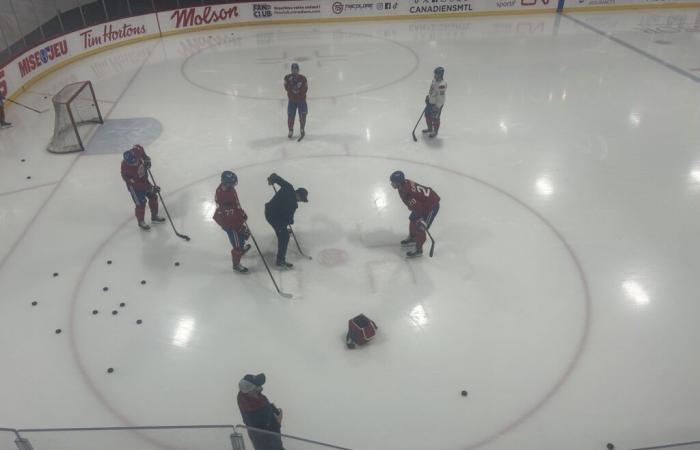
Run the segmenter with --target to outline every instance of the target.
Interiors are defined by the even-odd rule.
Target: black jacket
[[[294,223],[294,214],[298,206],[294,187],[289,183],[274,173],[270,180],[281,186],[270,201],[265,204],[265,215],[270,224],[280,226],[286,226]]]

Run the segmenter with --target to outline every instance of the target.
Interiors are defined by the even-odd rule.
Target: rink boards
[[[23,53],[0,69],[0,91],[12,100],[45,76],[76,60],[119,46],[179,33],[229,27],[275,24],[426,18],[437,18],[479,15],[552,13],[556,12],[650,8],[700,7],[700,0],[430,0],[356,1],[297,0],[288,1],[248,2],[176,9],[126,18],[89,27],[47,41]]]

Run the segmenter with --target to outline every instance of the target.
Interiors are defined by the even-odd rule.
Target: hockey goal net
[[[82,81],[67,85],[58,92],[52,99],[55,112],[55,124],[52,138],[48,146],[48,151],[56,153],[67,153],[85,150],[81,131],[85,137],[93,128],[80,126],[87,125],[103,124],[103,119],[95,95],[93,87],[90,81]]]

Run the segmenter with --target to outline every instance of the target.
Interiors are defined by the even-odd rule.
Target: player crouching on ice
[[[440,125],[440,115],[445,102],[447,85],[443,78],[444,76],[444,67],[437,67],[434,71],[434,78],[431,84],[429,92],[425,99],[425,116],[427,128],[421,131],[424,133],[429,133],[430,138],[437,136]]]
[[[123,160],[121,164],[121,175],[125,182],[135,204],[135,214],[140,228],[145,231],[150,231],[151,227],[144,221],[145,207],[147,201],[151,214],[151,221],[153,224],[164,223],[166,220],[158,215],[158,199],[157,195],[160,191],[160,188],[151,184],[148,178],[148,170],[151,166],[151,159],[147,156],[143,147],[137,144],[131,149],[123,153]]]
[[[421,185],[411,180],[405,178],[404,172],[396,171],[390,175],[390,181],[393,188],[398,190],[400,197],[411,212],[409,219],[410,223],[409,228],[409,237],[401,241],[401,245],[407,246],[415,243],[415,249],[405,253],[408,258],[423,256],[422,246],[426,240],[426,229],[429,229],[439,210],[440,197],[432,188]]]
[[[250,249],[250,245],[244,244],[250,234],[246,224],[247,216],[240,204],[235,187],[237,184],[237,176],[231,171],[224,171],[221,176],[221,183],[216,190],[215,199],[217,207],[213,217],[214,221],[227,233],[232,247],[231,254],[233,266],[233,270],[239,273],[247,273],[248,269],[240,264],[241,257]]]

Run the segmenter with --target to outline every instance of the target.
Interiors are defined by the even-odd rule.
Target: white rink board
[[[652,7],[679,7],[696,5],[700,6],[700,1],[696,0],[565,0],[564,10],[569,11],[581,9],[621,9],[641,7],[647,8]]]

